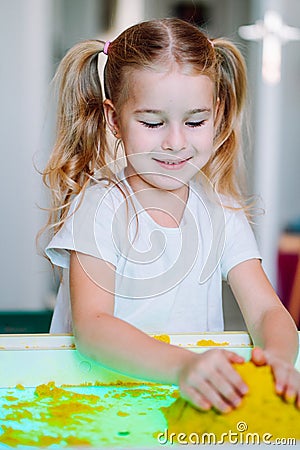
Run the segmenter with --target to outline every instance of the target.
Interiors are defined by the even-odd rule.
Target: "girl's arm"
[[[258,365],[268,363],[272,367],[276,383],[276,390],[286,398],[293,399],[297,398],[297,404],[300,408],[300,374],[294,369],[294,365],[298,352],[299,340],[296,326],[290,315],[283,305],[273,289],[264,272],[259,260],[253,259],[242,263],[233,268],[229,273],[228,279],[231,287],[245,320],[248,329],[252,337],[254,344],[260,347],[265,351],[258,349],[253,350],[252,360]]]
[[[197,354],[185,349],[156,340],[128,323],[113,316],[114,312],[114,270],[113,266],[102,260],[83,254],[72,252],[70,262],[70,287],[73,325],[78,349],[88,356],[111,368],[142,379],[163,383],[179,385],[182,395],[197,407],[204,409],[208,409],[213,406],[222,411],[227,411],[240,403],[241,399],[247,388],[241,378],[232,367],[231,362],[242,362],[243,358],[231,352],[223,350],[211,350],[201,354]]]

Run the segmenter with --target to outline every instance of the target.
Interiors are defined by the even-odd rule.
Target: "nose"
[[[175,125],[169,125],[166,129],[164,137],[162,144],[162,148],[165,150],[179,151],[185,148],[186,148],[186,137],[183,129],[181,125],[177,124]]]

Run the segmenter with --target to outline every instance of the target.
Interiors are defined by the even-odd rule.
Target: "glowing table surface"
[[[81,445],[92,448],[162,448],[158,445],[157,434],[164,431],[167,425],[161,409],[173,403],[179,390],[174,386],[151,385],[107,369],[80,354],[76,349],[74,337],[70,335],[59,335],[37,334],[35,335],[0,335],[1,370],[0,371],[0,448],[32,448],[36,447],[59,448],[76,448]],[[252,344],[248,333],[226,332],[225,333],[183,334],[168,335],[170,343],[184,347],[196,352],[202,352],[211,347],[229,349],[249,359],[251,352]],[[295,366],[300,370],[300,359],[299,355]]]

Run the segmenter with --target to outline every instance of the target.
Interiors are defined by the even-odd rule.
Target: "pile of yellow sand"
[[[162,409],[168,424],[168,429],[165,434],[169,441],[183,443],[213,443],[220,442],[243,443],[268,443],[273,442],[277,439],[283,439],[282,443],[291,438],[300,439],[300,412],[294,404],[288,403],[276,394],[273,378],[270,367],[266,366],[257,367],[251,362],[234,365],[237,370],[249,387],[249,391],[238,408],[227,414],[221,414],[212,409],[206,412],[195,409],[180,397],[169,407]]]

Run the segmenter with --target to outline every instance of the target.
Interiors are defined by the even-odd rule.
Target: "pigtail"
[[[89,40],[78,44],[71,49],[62,60],[53,81],[58,89],[57,126],[56,140],[53,151],[43,174],[43,181],[51,189],[51,202],[49,218],[46,228],[52,225],[54,233],[58,231],[68,216],[71,199],[85,188],[96,170],[105,168],[105,155],[107,150],[106,127],[103,106],[102,88],[100,82],[98,72],[98,55],[104,48],[104,43],[96,40]]]
[[[242,206],[245,207],[243,200],[244,194],[244,176],[241,172],[242,162],[240,161],[242,154],[240,147],[241,143],[241,128],[247,89],[247,82],[246,67],[244,59],[237,47],[227,40],[219,39],[214,39],[212,44],[215,51],[218,77],[217,82],[216,99],[217,105],[215,145],[215,151],[213,157],[204,170],[211,181],[219,193],[224,194],[228,194]]]

